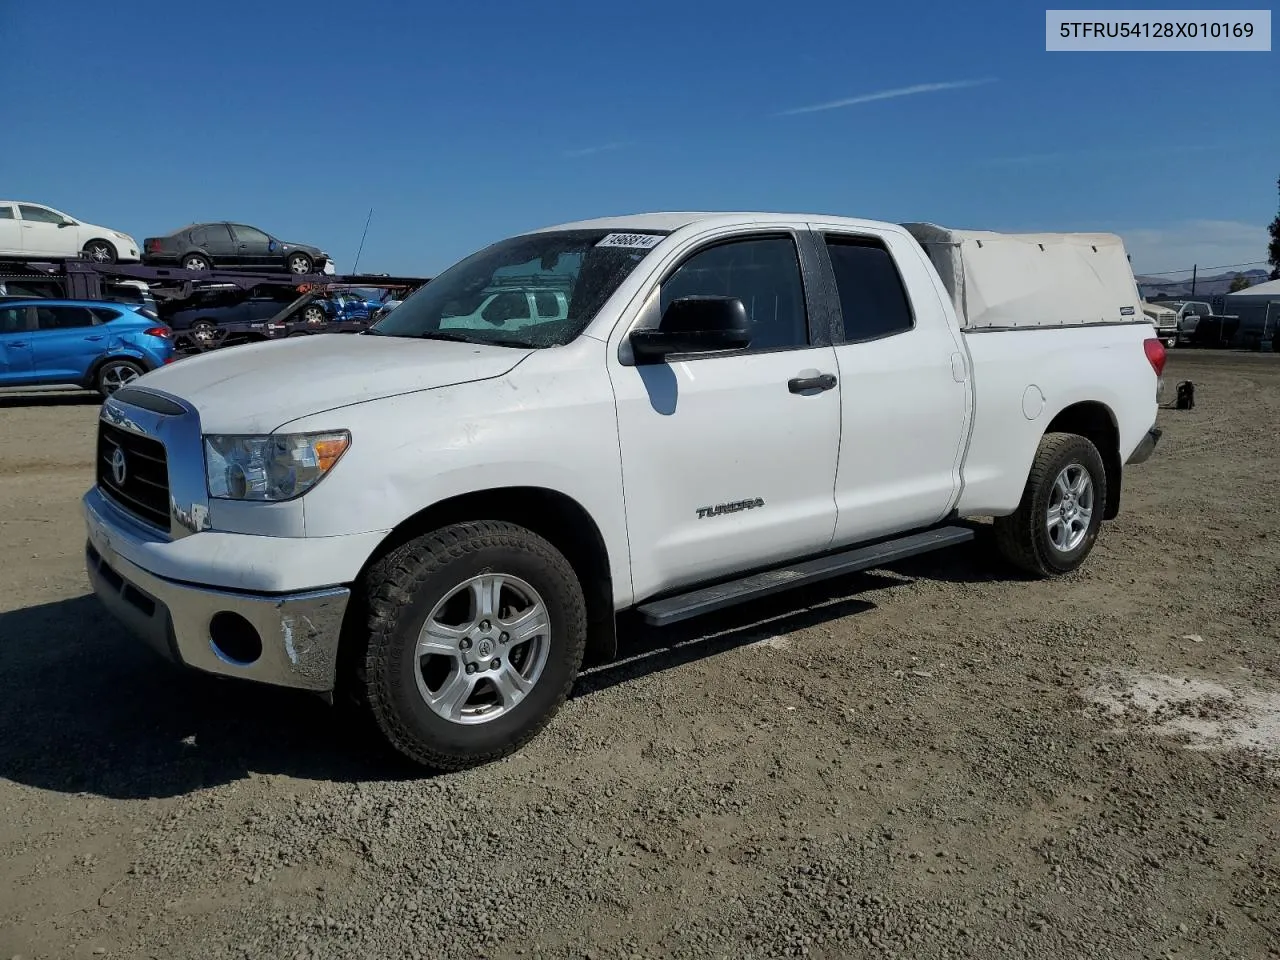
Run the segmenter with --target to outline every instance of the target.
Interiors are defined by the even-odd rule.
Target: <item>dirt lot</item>
[[[514,758],[483,769],[428,780],[396,763],[317,699],[177,673],[129,640],[86,595],[77,499],[89,483],[96,405],[88,400],[0,398],[0,845],[0,960],[7,958],[686,957],[1265,957],[1280,950],[1280,357],[1176,352],[1165,377],[1197,382],[1197,409],[1160,413],[1166,435],[1154,461],[1129,473],[1122,517],[1105,529],[1087,569],[1063,582],[1020,582],[997,563],[985,542],[661,634],[631,631],[632,660],[589,674],[548,732]]]

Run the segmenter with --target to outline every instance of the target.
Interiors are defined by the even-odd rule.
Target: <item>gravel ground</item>
[[[1129,474],[1122,517],[1106,528],[1086,569],[1058,583],[1022,582],[997,564],[985,535],[971,545],[661,633],[628,630],[630,660],[587,674],[551,728],[516,757],[479,770],[427,779],[380,751],[359,725],[313,698],[178,673],[126,638],[86,594],[76,499],[89,483],[96,404],[73,398],[0,398],[0,556],[6,584],[0,616],[0,957],[48,958],[687,957],[1240,957],[1280,956],[1280,451],[1280,357],[1176,351],[1165,378],[1196,381],[1198,408],[1160,413],[1166,434],[1154,460]]]

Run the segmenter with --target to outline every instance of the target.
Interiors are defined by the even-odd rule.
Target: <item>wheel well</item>
[[[1107,477],[1107,496],[1104,519],[1114,519],[1119,511],[1123,467],[1119,450],[1119,434],[1115,419],[1110,409],[1100,402],[1088,401],[1072,405],[1059,412],[1050,423],[1046,432],[1063,432],[1077,434],[1090,440],[1102,455]]]
[[[142,358],[127,354],[111,354],[101,356],[90,365],[84,381],[79,385],[87,389],[95,389],[98,375],[104,365],[110,362],[119,360],[131,362],[147,372],[153,369],[149,363]]]
[[[479,519],[500,520],[518,524],[544,537],[565,555],[577,574],[584,591],[588,617],[588,633],[584,666],[607,662],[617,654],[611,575],[605,542],[593,518],[579,503],[562,493],[539,487],[508,487],[468,493],[436,503],[401,522],[385,539],[363,565],[356,583],[362,582],[369,567],[388,553],[419,536],[453,523]],[[361,590],[354,590],[344,629],[343,646],[348,657],[359,644],[348,643],[346,638],[363,636],[365,612]]]
[[[102,237],[95,237],[88,240],[82,245],[82,250],[86,248],[91,244],[96,243],[101,243],[105,244],[113,250],[119,251],[114,243],[107,239]]]

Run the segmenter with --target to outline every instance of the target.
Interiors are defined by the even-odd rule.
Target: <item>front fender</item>
[[[433,389],[349,406],[289,422],[279,432],[344,429],[351,431],[351,447],[328,476],[304,498],[304,528],[307,537],[340,536],[394,528],[430,506],[461,495],[510,487],[537,487],[559,493],[577,502],[595,521],[605,542],[617,604],[629,605],[632,591],[620,454],[613,394],[603,359],[605,344],[590,340],[562,348],[537,351],[511,373],[500,378]]]

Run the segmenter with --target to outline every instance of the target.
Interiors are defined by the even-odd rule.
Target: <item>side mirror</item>
[[[68,220],[63,220],[58,223],[58,228],[64,228],[78,225],[74,221]]]
[[[628,339],[638,363],[659,363],[672,354],[712,352],[744,348],[750,344],[750,337],[746,308],[739,298],[713,296],[695,296],[673,300],[664,312],[658,328],[633,331]]]

